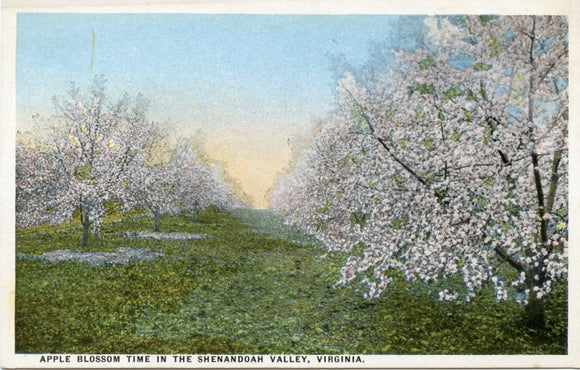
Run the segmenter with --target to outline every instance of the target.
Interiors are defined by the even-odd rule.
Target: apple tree
[[[460,275],[466,292],[442,289],[438,295],[441,300],[471,299],[485,282],[493,284],[499,301],[512,296],[527,307],[528,326],[542,329],[545,321],[542,298],[549,294],[555,281],[567,277],[568,190],[567,126],[568,122],[568,23],[563,16],[475,16],[426,18],[425,23],[430,27],[429,40],[421,49],[396,53],[397,65],[366,80],[358,80],[347,72],[337,88],[340,106],[336,113],[320,126],[312,144],[290,176],[280,186],[271,204],[287,215],[289,221],[312,231],[331,249],[350,251],[350,256],[342,268],[339,283],[345,284],[359,278],[369,286],[367,298],[378,297],[392,281],[392,272],[397,271],[410,281],[437,283],[450,276]]]
[[[184,212],[189,212],[191,221],[195,220],[196,211],[214,205],[223,210],[233,208],[239,205],[239,202],[226,183],[220,178],[217,166],[207,163],[203,163],[196,153],[181,140],[179,140],[168,163],[135,167],[130,171],[128,179],[126,208],[138,207],[148,211],[153,219],[153,231],[159,231],[159,216],[163,214],[180,214]]]
[[[140,96],[133,98],[125,95],[114,103],[107,102],[103,78],[95,78],[87,94],[83,96],[73,84],[67,99],[55,99],[57,113],[54,118],[57,123],[47,137],[40,138],[43,147],[33,154],[31,150],[19,149],[17,156],[17,168],[21,168],[17,176],[17,199],[28,200],[26,206],[19,205],[24,212],[17,212],[17,223],[25,225],[38,224],[47,221],[53,224],[71,219],[75,210],[79,210],[82,228],[81,245],[87,246],[90,232],[97,233],[104,212],[103,203],[108,201],[125,202],[126,187],[130,170],[145,165],[144,149],[153,143],[158,133],[157,125],[146,118],[147,102]],[[29,209],[35,209],[37,213],[28,213]],[[38,173],[31,165],[41,169]]]

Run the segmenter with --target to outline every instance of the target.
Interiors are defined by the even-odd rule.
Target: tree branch
[[[471,221],[471,218],[466,218],[468,219],[464,219],[457,222],[453,224],[450,224],[450,226],[457,226],[468,223]]]
[[[375,136],[375,130],[370,118],[364,111],[362,106],[358,102],[351,92],[345,88],[345,89],[353,100],[360,110],[360,114],[362,115],[370,130],[373,137],[375,137],[384,148],[398,164],[399,164],[408,172],[414,177],[423,185],[429,187],[428,183],[411,168],[395,155],[392,150],[382,138]]]
[[[396,156],[388,146],[386,142],[381,138],[377,137],[373,135],[385,149],[397,163],[401,165],[405,170],[413,176],[422,184],[428,187],[428,183],[411,168]]]
[[[553,206],[557,189],[559,177],[558,170],[561,158],[561,151],[556,151],[553,158],[552,163],[552,172],[550,181],[550,185],[548,194],[546,208],[546,212],[551,213]]]
[[[499,256],[501,258],[514,268],[519,272],[525,272],[525,267],[521,262],[516,260],[511,256],[504,251],[501,247],[495,247],[494,250]]]
[[[543,244],[548,240],[547,235],[546,223],[543,217],[546,211],[544,200],[544,196],[541,179],[541,176],[539,168],[538,154],[534,151],[532,153],[532,159],[534,178],[535,183],[538,206],[537,210],[539,221],[540,226],[540,230],[541,244]]]
[[[543,75],[543,76],[540,77],[538,81],[538,84],[541,84],[555,66],[557,61],[563,56],[567,54],[566,52],[563,52],[556,57],[556,60],[553,61]],[[557,87],[556,85],[556,90],[558,90]]]

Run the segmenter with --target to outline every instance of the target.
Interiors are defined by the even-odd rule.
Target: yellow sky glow
[[[281,172],[288,164],[292,157],[291,147],[288,142],[289,136],[288,132],[275,131],[274,129],[263,126],[252,125],[251,129],[247,124],[241,124],[229,128],[224,131],[220,132],[219,136],[209,133],[205,145],[208,156],[224,164],[228,175],[239,181],[243,191],[251,198],[253,207],[267,208],[269,200],[269,193],[276,184]]]

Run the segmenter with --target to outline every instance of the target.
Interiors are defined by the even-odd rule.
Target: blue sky
[[[343,55],[348,62],[356,66],[362,64],[368,56],[369,43],[387,40],[394,35],[397,18],[390,16],[209,15],[149,14],[25,14],[18,15],[17,58],[17,104],[20,109],[43,110],[51,107],[51,96],[63,93],[71,81],[87,86],[91,74],[104,74],[112,91],[143,92],[152,102],[152,110],[156,108],[156,100],[176,102],[175,108],[168,111],[185,121],[196,108],[217,108],[224,111],[247,106],[254,101],[266,110],[271,109],[289,117],[323,113],[329,109],[335,82],[330,55]],[[92,72],[90,68],[93,29],[95,36],[95,52]],[[417,18],[409,28],[410,33],[421,21]]]
[[[308,131],[316,118],[322,117],[332,108],[337,75],[342,72],[333,67],[338,55],[353,67],[360,67],[368,58],[372,45],[382,42],[395,49],[405,46],[400,42],[423,27],[421,18],[371,15],[350,15],[334,16],[312,15],[160,14],[80,14],[20,13],[17,18],[16,93],[19,127],[25,128],[32,113],[53,113],[52,96],[64,95],[72,80],[83,89],[96,74],[103,74],[109,82],[107,86],[112,98],[124,92],[143,93],[151,103],[150,114],[153,119],[173,125],[178,131],[191,132],[202,129],[216,145],[235,130],[237,136],[234,142],[222,143],[221,148],[238,144],[241,149],[255,141],[282,136],[292,137]],[[91,70],[92,40],[93,30],[95,38],[94,57]],[[274,146],[286,141],[280,138],[269,145]]]

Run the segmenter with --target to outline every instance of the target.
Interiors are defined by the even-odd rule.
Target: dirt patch
[[[73,261],[81,263],[87,263],[92,266],[99,266],[105,264],[127,264],[131,259],[142,260],[152,260],[152,259],[164,256],[164,254],[159,252],[152,252],[147,249],[136,249],[120,248],[113,252],[108,253],[102,252],[82,252],[74,250],[60,250],[48,252],[41,255],[16,254],[18,258],[31,258],[40,259],[49,262]]]
[[[122,235],[120,236],[129,237],[146,238],[150,239],[161,240],[188,240],[203,239],[209,237],[209,235],[202,234],[174,232],[170,233],[162,232],[128,232],[120,234]]]

